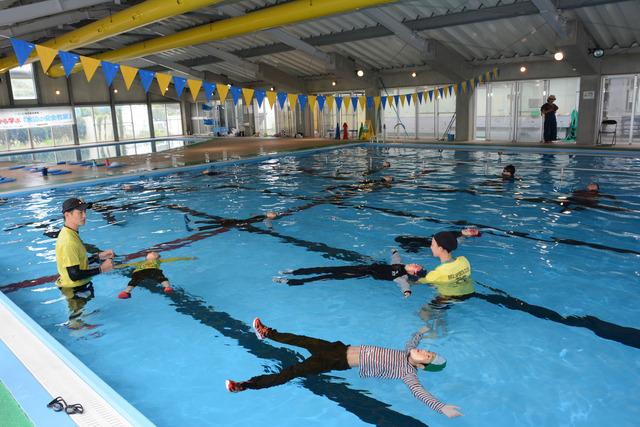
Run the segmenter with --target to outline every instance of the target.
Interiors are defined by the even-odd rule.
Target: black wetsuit
[[[299,279],[286,279],[284,282],[291,286],[302,285],[309,282],[324,280],[342,280],[359,278],[363,278],[369,276],[377,280],[391,281],[408,274],[405,268],[404,264],[395,264],[373,263],[374,264],[362,265],[335,266],[303,268],[297,269],[286,273],[298,276],[307,275],[314,275],[316,276]]]

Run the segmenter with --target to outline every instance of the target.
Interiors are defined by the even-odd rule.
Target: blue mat
[[[4,177],[0,177],[0,184],[13,182],[17,180],[14,178]]]
[[[61,175],[73,173],[71,171],[58,169],[52,169],[54,170],[49,170],[49,172],[47,172],[51,175]]]
[[[9,167],[9,170],[15,170],[25,168],[25,165],[19,165],[15,166]]]
[[[59,165],[62,165],[68,163],[65,161],[60,161],[55,164]]]

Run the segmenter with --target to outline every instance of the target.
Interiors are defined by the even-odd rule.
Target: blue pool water
[[[226,166],[220,175],[204,177],[197,171],[127,182],[145,186],[145,191],[123,192],[121,181],[85,187],[61,188],[9,197],[0,207],[1,234],[0,286],[9,297],[105,381],[159,426],[241,425],[272,426],[416,425],[501,426],[634,426],[640,416],[640,262],[640,158],[560,154],[512,153],[372,146],[343,149]],[[369,344],[402,349],[409,336],[425,323],[417,313],[437,295],[430,286],[414,286],[412,298],[404,299],[394,283],[367,278],[319,281],[293,287],[273,281],[296,268],[388,262],[390,249],[397,247],[405,260],[433,268],[438,264],[426,247],[404,248],[395,238],[432,236],[436,231],[462,228],[464,223],[479,226],[482,237],[466,239],[455,253],[471,260],[477,295],[431,314],[437,321],[434,336],[423,339],[422,346],[444,354],[449,364],[442,373],[418,373],[424,386],[444,402],[460,406],[464,417],[449,421],[415,399],[400,380],[361,379],[356,369],[300,379],[279,387],[233,394],[226,392],[225,379],[241,380],[295,363],[308,355],[306,350],[257,339],[249,327],[255,315],[276,329],[354,344]],[[87,225],[80,230],[84,240],[126,256],[155,247],[166,257],[194,257],[198,259],[162,264],[176,291],[168,296],[159,288],[138,287],[129,301],[116,298],[129,279],[117,271],[94,278],[96,297],[88,305],[85,321],[98,327],[72,331],[64,326],[68,307],[50,279],[30,281],[55,274],[55,240],[42,233],[60,226],[60,203],[73,194],[93,200],[104,199],[102,212],[89,211]],[[553,201],[592,182],[599,181],[602,192],[616,199],[600,198],[600,206],[563,208]],[[395,176],[394,185],[355,189],[364,172],[387,159],[392,167],[378,173]],[[269,211],[285,213],[268,227],[261,219],[201,225],[206,219],[248,219]],[[522,180],[505,183],[496,178],[508,163],[514,163]],[[104,205],[116,208],[107,215]]]

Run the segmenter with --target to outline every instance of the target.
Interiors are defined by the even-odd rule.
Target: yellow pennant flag
[[[121,65],[120,68],[121,73],[122,73],[126,88],[129,90],[137,74],[138,70],[137,68],[132,67],[124,65]]]
[[[416,104],[417,106],[418,96],[417,98],[417,93],[413,93],[412,96],[412,100],[415,106]]]
[[[443,89],[443,98],[447,98],[448,96],[447,89],[445,86]]]
[[[187,82],[189,88],[194,102],[196,101],[200,90],[202,86],[202,81],[200,80],[188,79]]]
[[[277,98],[277,93],[274,91],[267,91],[266,94],[266,96],[269,102],[271,108],[273,108],[275,105]]]
[[[97,69],[100,65],[100,60],[84,56],[80,56],[80,61],[84,71],[86,77],[88,82],[91,81]]]
[[[230,89],[228,85],[220,84],[216,84],[216,88],[218,92],[221,104],[222,102],[223,104],[225,100]]]
[[[294,110],[298,99],[297,94],[289,94],[288,92],[287,97],[291,109]]]
[[[405,95],[401,95],[399,96],[401,105],[403,108],[405,104],[405,100],[406,96]]]
[[[438,99],[439,97],[439,93],[438,88],[439,87],[435,86],[433,91],[434,95],[434,99]]]
[[[453,85],[453,90],[454,94],[456,94],[457,96],[458,90],[458,85],[456,84],[457,85]]]
[[[46,73],[58,53],[58,50],[35,44],[35,47],[44,73]]]
[[[379,96],[374,96],[374,105],[376,110],[378,110],[379,107],[381,102],[381,97]]]
[[[317,98],[317,96],[313,95],[308,95],[308,101],[310,109],[312,112],[314,111]]]
[[[162,73],[156,73],[156,80],[157,82],[162,95],[164,95],[166,92],[169,86],[172,76],[168,74]]]
[[[494,68],[493,71],[493,78],[496,79],[498,74],[498,68]]]
[[[248,88],[244,88],[242,89],[243,95],[243,97],[247,106],[252,104],[251,103],[253,98],[254,93],[254,89]]]
[[[366,110],[366,96],[362,95],[358,98],[360,108],[363,110]]]
[[[343,99],[342,106],[343,107],[345,112],[346,112],[349,110],[349,106],[351,102],[351,100],[350,96],[343,96],[342,99]]]
[[[470,85],[471,89],[474,89],[475,87],[475,78],[470,80]]]
[[[330,95],[327,95],[326,98],[326,103],[329,108],[330,113],[332,110],[333,112],[334,103],[335,101],[334,96]]]
[[[468,81],[463,81],[462,84],[462,89],[464,93],[466,93],[468,89]]]
[[[387,99],[387,104],[390,108],[392,106],[394,101],[394,97],[392,96],[388,96]]]

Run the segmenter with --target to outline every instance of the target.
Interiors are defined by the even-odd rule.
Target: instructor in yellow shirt
[[[79,228],[86,224],[86,210],[91,208],[91,203],[85,203],[82,199],[70,198],[63,203],[62,210],[64,217],[64,226],[56,239],[56,260],[59,277],[56,282],[62,293],[66,298],[70,309],[69,328],[78,329],[85,326],[80,317],[87,302],[94,297],[94,290],[91,278],[98,274],[107,272],[113,269],[112,259],[115,253],[110,249],[88,257],[86,249],[79,235]],[[88,266],[93,262],[103,261],[99,266],[92,268]]]

